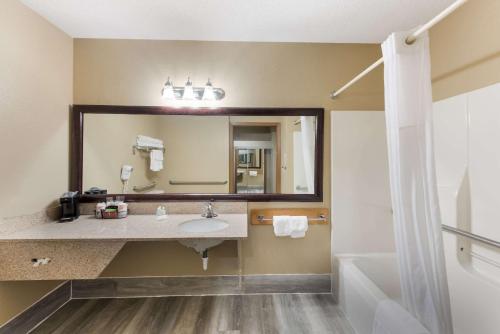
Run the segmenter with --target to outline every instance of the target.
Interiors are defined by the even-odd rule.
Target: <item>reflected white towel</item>
[[[290,219],[290,237],[293,238],[301,238],[305,237],[305,234],[308,229],[308,220],[307,216],[291,216]]]
[[[153,171],[159,171],[163,169],[163,151],[161,150],[151,150],[150,155],[150,169]]]
[[[163,148],[163,141],[159,139],[157,139],[150,137],[142,135],[138,135],[136,139],[136,144],[139,146],[146,147],[159,148]]]
[[[289,216],[273,216],[273,223],[274,233],[277,237],[284,236],[290,236],[290,225],[291,217]]]
[[[386,299],[378,303],[373,323],[372,334],[430,334],[430,332],[417,320],[411,315],[399,304],[392,300]]]

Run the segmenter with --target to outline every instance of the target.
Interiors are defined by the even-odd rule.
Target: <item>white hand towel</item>
[[[162,170],[163,168],[163,151],[161,150],[151,150],[150,153],[150,168],[151,170],[156,172]]]
[[[151,157],[155,160],[159,161],[163,161],[163,151],[161,150],[151,150]]]
[[[274,232],[277,237],[284,236],[290,236],[290,225],[291,217],[289,216],[273,216],[273,222]]]
[[[304,238],[305,234],[308,229],[308,220],[307,216],[292,216],[290,220],[290,237],[293,238]]]

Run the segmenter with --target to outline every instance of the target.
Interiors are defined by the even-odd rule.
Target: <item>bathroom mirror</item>
[[[210,200],[291,201],[322,201],[323,109],[303,108],[231,108],[207,109],[152,107],[75,105],[72,109],[73,134],[72,153],[72,189],[82,192],[82,201],[95,201],[107,196],[122,194],[130,201],[178,200]]]

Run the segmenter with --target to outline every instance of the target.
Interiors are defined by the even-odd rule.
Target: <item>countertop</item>
[[[215,232],[193,233],[183,231],[177,226],[189,220],[202,218],[199,214],[171,214],[166,220],[157,221],[155,215],[131,215],[123,219],[97,219],[93,216],[85,215],[72,222],[63,223],[55,222],[50,222],[34,225],[24,229],[0,235],[0,242],[17,241],[52,241],[71,240],[75,241],[102,240],[141,241],[191,239],[239,239],[247,237],[248,214],[219,214],[218,219],[224,220],[230,225],[226,228]]]

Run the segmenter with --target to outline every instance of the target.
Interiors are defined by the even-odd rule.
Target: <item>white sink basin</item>
[[[202,218],[190,220],[180,224],[179,226],[182,231],[190,233],[201,233],[221,231],[229,226],[226,221],[214,218]]]

